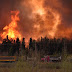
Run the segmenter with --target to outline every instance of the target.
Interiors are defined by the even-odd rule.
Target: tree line
[[[9,53],[7,54],[10,55],[14,56],[17,51],[18,56],[22,50],[22,53],[24,50],[26,54],[28,54],[30,50],[39,52],[40,54],[45,55],[50,55],[57,54],[61,54],[66,50],[67,53],[70,54],[72,53],[72,40],[66,39],[68,38],[56,39],[57,38],[50,39],[47,37],[41,38],[43,37],[39,38],[41,39],[35,40],[31,38],[30,37],[29,44],[28,48],[26,48],[25,43],[25,38],[22,39],[22,43],[19,39],[18,37],[16,40],[9,40],[8,37],[8,35],[6,39],[3,39],[2,44],[0,46],[0,53],[5,52]]]

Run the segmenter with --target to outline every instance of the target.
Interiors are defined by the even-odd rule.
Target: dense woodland
[[[55,39],[50,39],[47,37],[42,38],[42,36],[40,40],[39,38],[37,41],[32,39],[31,37],[29,41],[29,45],[27,48],[25,45],[25,38],[22,39],[22,43],[19,39],[18,37],[15,42],[15,40],[9,40],[8,37],[8,35],[6,39],[3,39],[2,45],[1,43],[0,46],[0,54],[3,52],[7,52],[8,54],[9,55],[14,56],[17,51],[18,55],[20,54],[21,50],[26,52],[27,55],[31,49],[33,52],[36,51],[40,53],[40,54],[47,55],[60,54],[61,54],[65,51],[69,54],[71,54],[72,52],[72,40],[67,39],[65,38],[59,39],[53,38]]]

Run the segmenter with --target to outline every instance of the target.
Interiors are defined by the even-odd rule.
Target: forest
[[[20,55],[21,51],[23,52],[23,51],[27,54],[30,52],[28,51],[33,51],[31,52],[36,51],[39,53],[43,56],[44,55],[52,55],[57,54],[62,55],[62,54],[64,51],[68,54],[72,54],[72,40],[66,39],[68,38],[56,39],[57,38],[50,39],[47,37],[42,38],[42,36],[40,39],[36,40],[32,40],[34,39],[30,38],[27,48],[26,46],[25,39],[24,37],[21,42],[18,37],[16,40],[11,39],[13,40],[9,40],[8,37],[8,35],[6,39],[3,39],[2,44],[0,44],[0,54],[4,53],[2,52],[7,52],[8,55],[13,56],[14,56],[17,51],[17,55]]]

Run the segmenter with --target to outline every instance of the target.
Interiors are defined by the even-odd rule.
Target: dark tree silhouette
[[[33,47],[32,42],[32,38],[30,38],[29,45],[29,49],[32,49]]]
[[[25,50],[25,38],[23,38],[22,43],[22,50]]]
[[[16,49],[18,53],[18,56],[19,54],[20,42],[18,37],[16,40]]]
[[[6,39],[3,39],[2,46],[2,51],[8,52],[8,56],[9,55],[10,49],[12,45],[11,41],[8,39],[8,34]]]
[[[13,57],[16,52],[16,44],[15,39],[12,46],[12,55]]]
[[[40,40],[39,38],[36,42],[36,40],[32,40],[32,38],[30,38],[29,43],[29,49],[32,49],[30,50],[35,51],[35,44],[36,46],[36,50],[40,52],[41,56],[46,55],[52,55],[56,53],[57,54],[61,54],[66,50],[68,54],[71,54],[72,52],[72,40],[70,40],[66,38],[59,39],[53,38],[55,39],[50,39],[46,37],[42,38],[42,36]],[[9,55],[14,55],[17,50],[18,55],[19,55],[20,41],[18,37],[15,42],[15,39],[14,42],[10,41],[8,37],[8,34],[6,38],[7,39],[3,39],[2,44],[0,46],[0,52],[8,52]],[[28,55],[28,52],[31,51],[26,48],[25,47],[25,38],[23,38],[22,41],[21,47],[22,45],[22,50],[25,50],[26,56]]]

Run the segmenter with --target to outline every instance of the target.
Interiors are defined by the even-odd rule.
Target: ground
[[[27,60],[27,61],[22,59],[24,58],[23,57],[19,57],[18,61],[14,62],[0,62],[0,72],[72,72],[72,55],[70,56],[69,56],[64,60],[60,62],[42,62],[39,60],[34,59],[36,60]]]
[[[0,72],[72,72],[72,63],[66,61],[62,62],[55,63],[51,62],[50,63],[46,62],[32,61],[26,61],[18,60],[20,61],[9,63],[11,62],[7,63],[4,63],[0,62]]]

